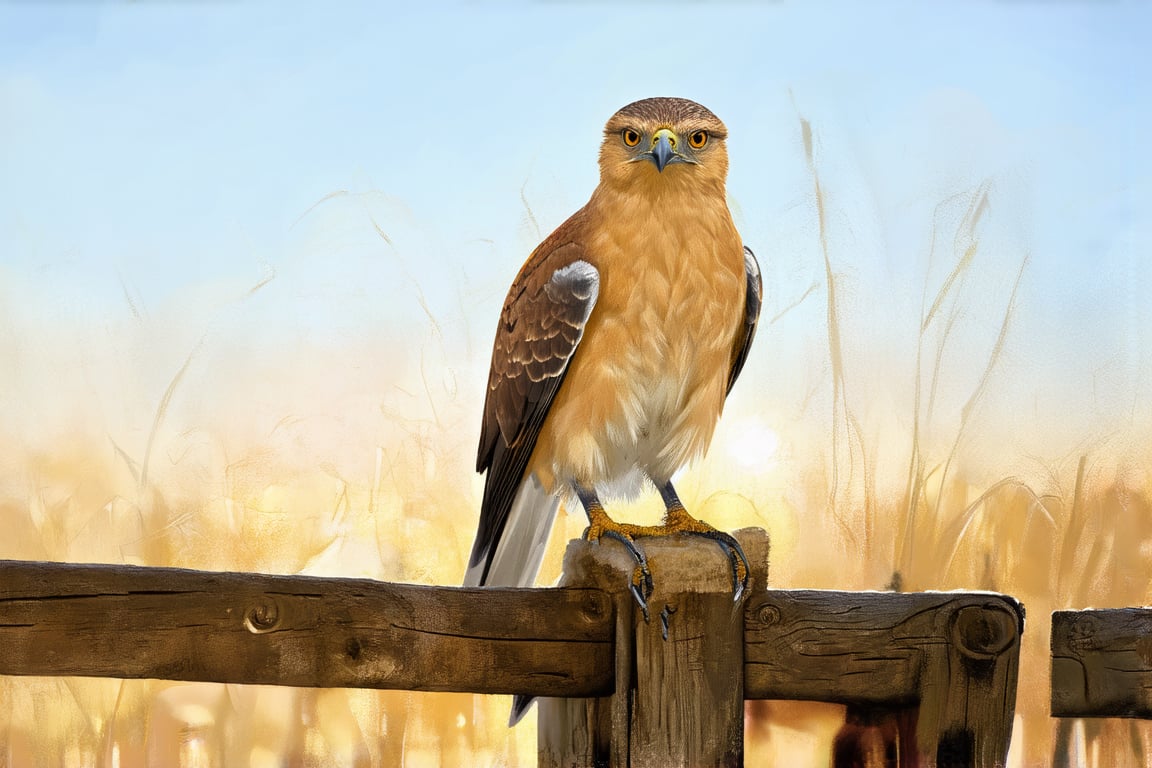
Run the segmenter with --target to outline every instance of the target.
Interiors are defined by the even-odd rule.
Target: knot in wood
[[[1152,666],[1152,636],[1146,635],[1142,635],[1137,638],[1135,648],[1137,656],[1145,667]]]
[[[262,601],[248,608],[245,613],[244,620],[244,627],[253,634],[261,634],[270,632],[277,628],[281,621],[281,612],[277,601],[267,596],[263,596]]]
[[[1099,622],[1095,617],[1084,615],[1076,618],[1069,632],[1069,645],[1075,651],[1081,653],[1098,649],[1097,634],[1099,630]]]
[[[766,626],[770,626],[779,622],[781,617],[780,610],[774,605],[770,603],[765,603],[758,608],[757,613],[757,618],[760,623]]]
[[[363,649],[359,640],[353,636],[346,639],[344,648],[346,657],[354,662],[359,661]]]
[[[1015,613],[1002,606],[994,604],[964,606],[957,611],[953,620],[953,639],[957,647],[962,653],[970,658],[983,661],[993,659],[1008,648],[1017,637],[1017,617]]]

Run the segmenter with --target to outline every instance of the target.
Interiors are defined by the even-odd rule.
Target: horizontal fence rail
[[[139,678],[312,687],[343,687],[570,696],[601,695],[611,691],[614,639],[613,606],[609,596],[595,589],[471,589],[395,584],[358,579],[206,572],[170,568],[0,561],[0,674]]]
[[[925,690],[947,681],[947,676],[961,670],[948,668],[951,654],[978,667],[1001,654],[1017,641],[1023,626],[1023,610],[1014,599],[991,593],[898,593],[785,590],[753,596],[745,615],[745,696],[750,699],[807,699],[856,705],[901,706],[920,699]],[[944,680],[930,679],[943,673]]]
[[[0,674],[140,678],[313,687],[349,687],[481,693],[516,693],[560,697],[605,695],[613,689],[614,610],[610,594],[592,588],[506,589],[422,586],[357,579],[198,571],[170,568],[0,560]],[[942,647],[950,627],[940,625],[940,607],[953,606],[961,620],[958,631],[972,654],[995,653],[1011,639],[1016,616],[1007,597],[977,593],[879,593],[812,590],[766,590],[753,595],[745,611],[745,697],[751,699],[801,699],[856,704],[902,705],[918,698],[925,654]],[[965,625],[962,616],[967,606],[994,607],[991,616]],[[1152,612],[1145,612],[1141,625],[1152,630]],[[1058,612],[1053,621],[1054,655],[1058,622]]]

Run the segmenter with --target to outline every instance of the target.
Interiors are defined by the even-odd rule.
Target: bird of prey
[[[638,538],[680,532],[716,539],[729,555],[737,598],[747,583],[747,562],[735,539],[690,516],[670,483],[674,473],[706,451],[727,396],[745,363],[760,314],[762,286],[758,263],[737,232],[726,201],[727,154],[725,125],[707,108],[683,98],[649,98],[622,107],[606,124],[599,156],[600,180],[589,201],[533,251],[514,281],[504,303],[495,338],[477,458],[477,472],[487,472],[478,529],[464,583],[470,586],[530,586],[535,580],[561,496],[578,499],[590,520],[584,537],[595,542],[607,537],[625,544],[637,562],[630,588],[644,610],[653,585]],[[663,526],[637,526],[611,520],[600,499],[638,493],[647,478],[660,493],[667,508]]]

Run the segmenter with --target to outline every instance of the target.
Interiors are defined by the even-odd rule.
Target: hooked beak
[[[661,129],[655,133],[651,150],[638,156],[652,161],[660,173],[667,165],[680,162],[689,162],[676,151],[675,147],[678,141],[677,135],[669,129]]]

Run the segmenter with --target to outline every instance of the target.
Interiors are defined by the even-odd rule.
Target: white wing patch
[[[544,289],[550,297],[562,291],[584,301],[585,308],[582,319],[582,323],[586,323],[598,297],[600,277],[598,270],[588,262],[582,260],[578,260],[555,271],[551,279]]]

